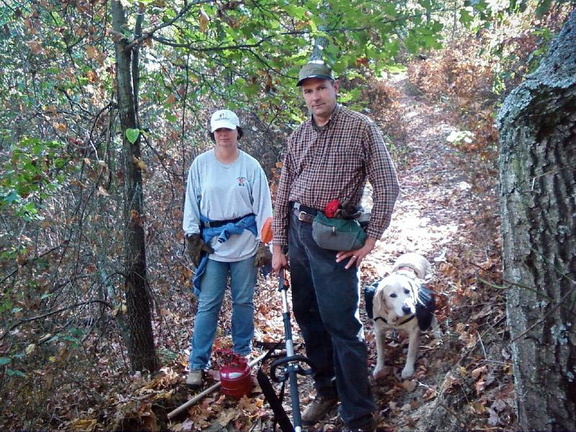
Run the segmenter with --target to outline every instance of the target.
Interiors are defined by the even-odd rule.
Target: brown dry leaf
[[[110,196],[110,195],[100,184],[99,188],[98,186],[97,195],[104,196]]]
[[[97,424],[97,420],[95,419],[76,419],[72,421],[70,425],[71,425],[74,431],[85,432],[90,432],[94,430],[96,428]]]
[[[423,401],[427,402],[432,400],[436,398],[438,394],[436,388],[428,388],[424,393],[422,397]]]
[[[210,19],[206,12],[202,9],[200,9],[199,18],[199,29],[202,33],[206,32]]]
[[[30,49],[32,54],[42,54],[43,52],[43,48],[40,42],[33,40],[32,41],[28,41],[27,43]]]
[[[143,425],[143,430],[149,431],[152,432],[156,432],[160,430],[160,426],[159,426],[156,415],[151,411],[141,414],[140,419]]]
[[[487,410],[487,409],[483,403],[477,402],[473,402],[468,405],[471,410],[474,414],[484,414]]]
[[[409,392],[411,392],[415,391],[418,386],[416,380],[407,380],[402,383],[403,388]]]
[[[475,388],[477,395],[480,395],[485,389],[486,384],[484,379],[483,378],[475,382]]]
[[[442,384],[442,391],[445,392],[449,392],[453,387],[458,386],[461,384],[461,380],[450,373],[449,373],[446,378]]]
[[[94,83],[98,81],[99,79],[97,72],[92,70],[89,70],[86,74],[86,76],[90,82]]]
[[[133,157],[133,162],[136,167],[140,170],[142,171],[146,171],[146,163],[139,158],[135,157]]]
[[[173,93],[169,95],[164,101],[165,104],[172,104],[176,103],[177,100],[175,95]]]
[[[474,369],[471,373],[471,374],[474,379],[478,379],[481,375],[485,375],[488,371],[488,367],[485,365]]]
[[[86,53],[88,58],[95,59],[98,57],[99,53],[97,49],[93,46],[87,46],[86,49]]]

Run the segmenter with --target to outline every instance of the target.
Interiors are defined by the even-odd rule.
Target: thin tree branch
[[[113,310],[113,306],[109,303],[103,300],[95,299],[67,306],[54,311],[48,312],[44,314],[22,319],[17,322],[13,324],[0,336],[0,341],[4,338],[12,331],[16,328],[23,324],[48,317],[62,312],[67,310],[94,303],[99,303]]]

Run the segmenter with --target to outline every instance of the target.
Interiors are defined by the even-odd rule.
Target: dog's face
[[[381,280],[378,284],[374,295],[373,308],[374,316],[383,316],[388,322],[392,324],[403,317],[409,315],[416,313],[416,305],[418,301],[419,280],[415,279],[400,273],[394,273]]]

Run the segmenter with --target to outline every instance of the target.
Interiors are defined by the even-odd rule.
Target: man
[[[368,384],[367,351],[358,314],[359,294],[358,268],[363,260],[372,250],[389,224],[399,188],[396,172],[378,127],[367,117],[343,107],[337,103],[338,82],[334,79],[332,70],[323,62],[315,61],[307,64],[300,70],[298,83],[312,117],[296,129],[289,138],[274,208],[273,231],[273,271],[277,272],[288,265],[286,246],[289,254],[294,315],[299,325],[306,344],[307,357],[313,362],[316,398],[302,415],[302,421],[305,426],[313,425],[320,420],[340,401],[339,413],[348,430],[371,431],[377,426],[373,414],[376,406]],[[373,187],[373,207],[365,244],[359,249],[347,251],[335,251],[319,248],[312,236],[312,218],[330,202],[337,199],[349,210],[359,207],[367,179]]]

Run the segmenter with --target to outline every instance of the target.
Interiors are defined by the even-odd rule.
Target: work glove
[[[202,252],[209,254],[214,253],[213,248],[204,241],[201,234],[197,233],[186,236],[187,244],[187,251],[190,258],[194,266],[197,268],[200,262],[202,256]]]
[[[272,259],[272,254],[269,247],[264,244],[265,243],[260,243],[256,253],[254,264],[255,267],[261,267],[271,265]]]

